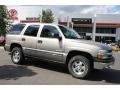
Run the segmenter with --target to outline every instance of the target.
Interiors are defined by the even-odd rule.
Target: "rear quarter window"
[[[12,34],[19,35],[25,26],[25,24],[15,24],[17,25],[13,25],[10,29],[8,33],[8,34]]]

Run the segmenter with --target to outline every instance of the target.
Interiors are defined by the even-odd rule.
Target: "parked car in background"
[[[5,37],[1,36],[0,37],[0,45],[5,45]]]
[[[116,43],[119,48],[120,48],[120,41],[119,39]]]
[[[104,43],[110,46],[112,45],[112,41],[110,40],[105,40],[105,42]]]
[[[111,47],[113,51],[119,51],[120,49],[120,40],[116,41],[117,42],[112,42],[112,40],[107,40],[106,39],[105,44]]]

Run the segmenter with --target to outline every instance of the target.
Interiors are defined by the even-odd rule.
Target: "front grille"
[[[112,53],[112,50],[107,50],[107,53]]]
[[[113,56],[112,55],[108,55],[109,58]]]
[[[106,56],[108,57],[106,58],[111,58],[112,56],[112,50],[107,50]]]

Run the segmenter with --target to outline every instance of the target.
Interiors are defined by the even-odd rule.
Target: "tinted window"
[[[30,25],[32,26],[28,26],[24,34],[24,35],[31,36],[37,36],[38,31],[39,29],[39,25]]]
[[[41,35],[41,37],[43,37],[56,38],[57,36],[58,34],[59,36],[59,31],[53,26],[51,26],[45,25],[42,30]]]
[[[20,34],[23,29],[25,26],[25,24],[15,24],[17,25],[13,25],[10,30],[9,33],[10,34]]]

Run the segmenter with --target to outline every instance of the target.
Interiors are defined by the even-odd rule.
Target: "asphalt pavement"
[[[8,55],[8,53],[4,51],[4,49],[0,47],[0,85],[105,85],[120,84],[120,53],[118,52],[114,52],[115,60],[116,58],[115,65],[113,66],[109,69],[99,70],[95,70],[89,78],[85,80],[79,79],[77,79],[71,76],[68,71],[64,65],[54,63],[46,62],[40,60],[32,59],[26,59],[25,63],[22,65],[16,65],[11,62],[10,55]]]

